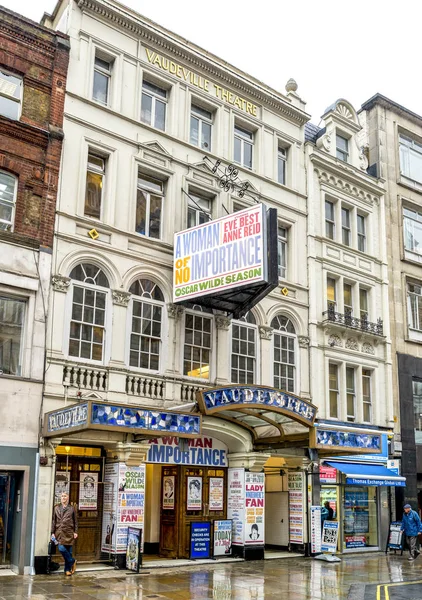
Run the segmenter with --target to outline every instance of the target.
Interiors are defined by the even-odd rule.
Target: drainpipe
[[[34,559],[35,543],[35,534],[37,511],[38,491],[39,477],[40,459],[40,455],[37,451],[36,458],[35,468],[34,485],[34,493],[33,504],[32,523],[31,538],[30,557],[30,571],[29,575],[35,575]]]

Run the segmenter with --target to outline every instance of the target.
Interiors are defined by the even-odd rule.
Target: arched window
[[[138,279],[131,286],[129,290],[133,295],[130,344],[129,365],[133,367],[158,371],[160,355],[162,323],[162,317],[164,301],[164,297],[160,288],[152,281],[145,279]]]
[[[232,344],[231,367],[231,383],[250,384],[256,383],[256,322],[253,313],[249,312],[238,321],[232,321]]]
[[[107,277],[98,266],[87,263],[76,265],[69,275],[72,280],[72,312],[70,325],[69,348],[69,355],[76,357],[98,361],[102,361],[104,357],[104,351],[106,328],[106,307],[109,284]]]
[[[212,344],[212,327],[213,319],[212,315],[206,315],[213,312],[209,309],[191,303],[188,308],[195,312],[186,311],[185,316],[184,347],[184,353],[183,372],[186,376],[204,379],[210,379],[211,356]]]
[[[286,316],[278,315],[272,320],[271,325],[273,329],[274,359],[274,387],[291,392],[295,392],[296,368],[296,338],[295,329],[291,321]]]
[[[17,187],[17,179],[12,175],[4,171],[0,171],[0,230],[12,231],[13,227],[15,207]]]

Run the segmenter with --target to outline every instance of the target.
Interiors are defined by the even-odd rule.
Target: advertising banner
[[[202,477],[194,476],[192,477],[187,477],[187,510],[202,510]]]
[[[289,510],[289,535],[290,543],[300,544],[304,544],[304,505],[305,501],[304,484],[304,477],[302,472],[288,473]]]
[[[256,282],[266,281],[266,223],[265,208],[263,204],[259,204],[175,234],[174,247],[173,302],[188,300],[225,291]]]
[[[175,506],[175,476],[164,476],[163,479],[162,502],[162,508],[165,510],[174,510]]]
[[[224,478],[209,477],[209,511],[220,511],[224,509]]]
[[[80,472],[79,489],[79,502],[78,504],[79,510],[97,510],[98,484],[98,473],[84,472]]]
[[[329,483],[336,484],[337,471],[338,470],[333,467],[332,467],[321,465],[319,469],[320,477],[320,482],[323,483]]]
[[[141,564],[142,554],[141,556],[142,536],[142,530],[136,528],[128,527],[128,537],[126,555],[126,569],[139,573],[139,571]]]
[[[210,557],[211,545],[211,522],[191,522],[190,549],[190,559],[201,559]]]
[[[261,473],[245,472],[245,509],[246,513],[245,534],[245,545],[259,545],[264,544],[265,525],[264,520],[265,488],[265,474]]]
[[[221,520],[219,521],[214,521],[213,551],[213,556],[227,556],[231,555],[232,541],[232,520]]]
[[[222,442],[216,439],[207,437],[185,440],[187,447],[181,448],[180,438],[175,436],[165,436],[161,438],[156,438],[149,440],[148,462],[162,464],[175,464],[197,466],[224,467],[228,467],[227,454],[227,446]]]
[[[338,531],[339,523],[336,521],[331,521],[325,520],[323,526],[322,537],[321,550],[322,552],[335,553],[337,549]]]
[[[232,522],[233,531],[232,544],[242,546],[244,542],[245,502],[245,491],[244,480],[245,472],[243,468],[228,468],[228,493],[227,516]]]
[[[321,553],[321,541],[322,543],[321,534],[321,506],[311,506],[310,540],[311,544],[311,553]]]
[[[345,536],[346,549],[347,548],[359,548],[366,547],[366,537],[364,536]]]

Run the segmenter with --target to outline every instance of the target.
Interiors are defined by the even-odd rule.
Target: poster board
[[[321,552],[322,537],[321,533],[321,506],[317,505],[311,507],[310,539],[311,545],[311,553],[315,554]]]
[[[228,519],[232,520],[232,545],[243,546],[244,539],[245,511],[245,491],[244,480],[245,470],[242,468],[228,468],[228,490],[227,513]]]
[[[162,482],[163,489],[162,490],[162,506],[163,510],[175,510],[175,476],[164,476]]]
[[[213,547],[213,557],[222,556],[230,556],[232,553],[232,520],[214,520]]]
[[[403,550],[403,533],[401,530],[402,522],[400,521],[390,522],[388,540],[387,544],[387,548],[397,550]]]
[[[198,476],[191,477],[187,477],[187,510],[202,510],[202,477]]]
[[[210,558],[211,548],[211,522],[192,522],[190,530],[190,559],[203,559]]]
[[[245,474],[245,536],[244,541],[245,545],[264,545],[265,525],[264,519],[265,515],[265,474],[247,471]]]
[[[142,556],[141,552],[142,542],[142,529],[128,527],[127,545],[126,554],[126,568],[131,571],[139,572],[140,567],[142,563]]]
[[[208,502],[210,511],[222,511],[224,508],[224,479],[221,477],[209,477],[209,498]]]
[[[78,506],[79,510],[97,510],[98,486],[98,473],[88,472],[80,472],[79,477],[79,499]]]
[[[288,479],[289,505],[289,539],[290,543],[300,544],[304,544],[304,505],[305,501],[304,482],[304,476],[302,472],[288,472]]]
[[[339,529],[339,525],[338,521],[331,521],[325,520],[323,526],[322,535],[321,550],[322,552],[335,553],[337,550],[338,535]]]

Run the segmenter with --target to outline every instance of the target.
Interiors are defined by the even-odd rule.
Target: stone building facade
[[[39,420],[42,413],[47,319],[56,203],[63,134],[62,126],[69,48],[67,35],[50,31],[2,7],[0,11],[1,26],[0,31],[0,368],[2,384],[1,394],[0,473],[0,565],[10,565],[17,572],[33,572],[33,535],[38,479]]]
[[[360,113],[367,137],[370,169],[385,181],[386,193],[386,233],[388,260],[389,306],[391,329],[393,375],[392,382],[394,402],[395,438],[392,448],[394,457],[401,460],[402,473],[407,478],[406,495],[397,493],[397,517],[401,515],[402,504],[406,500],[417,506],[422,487],[422,345],[422,225],[422,117],[378,93],[363,104]]]

